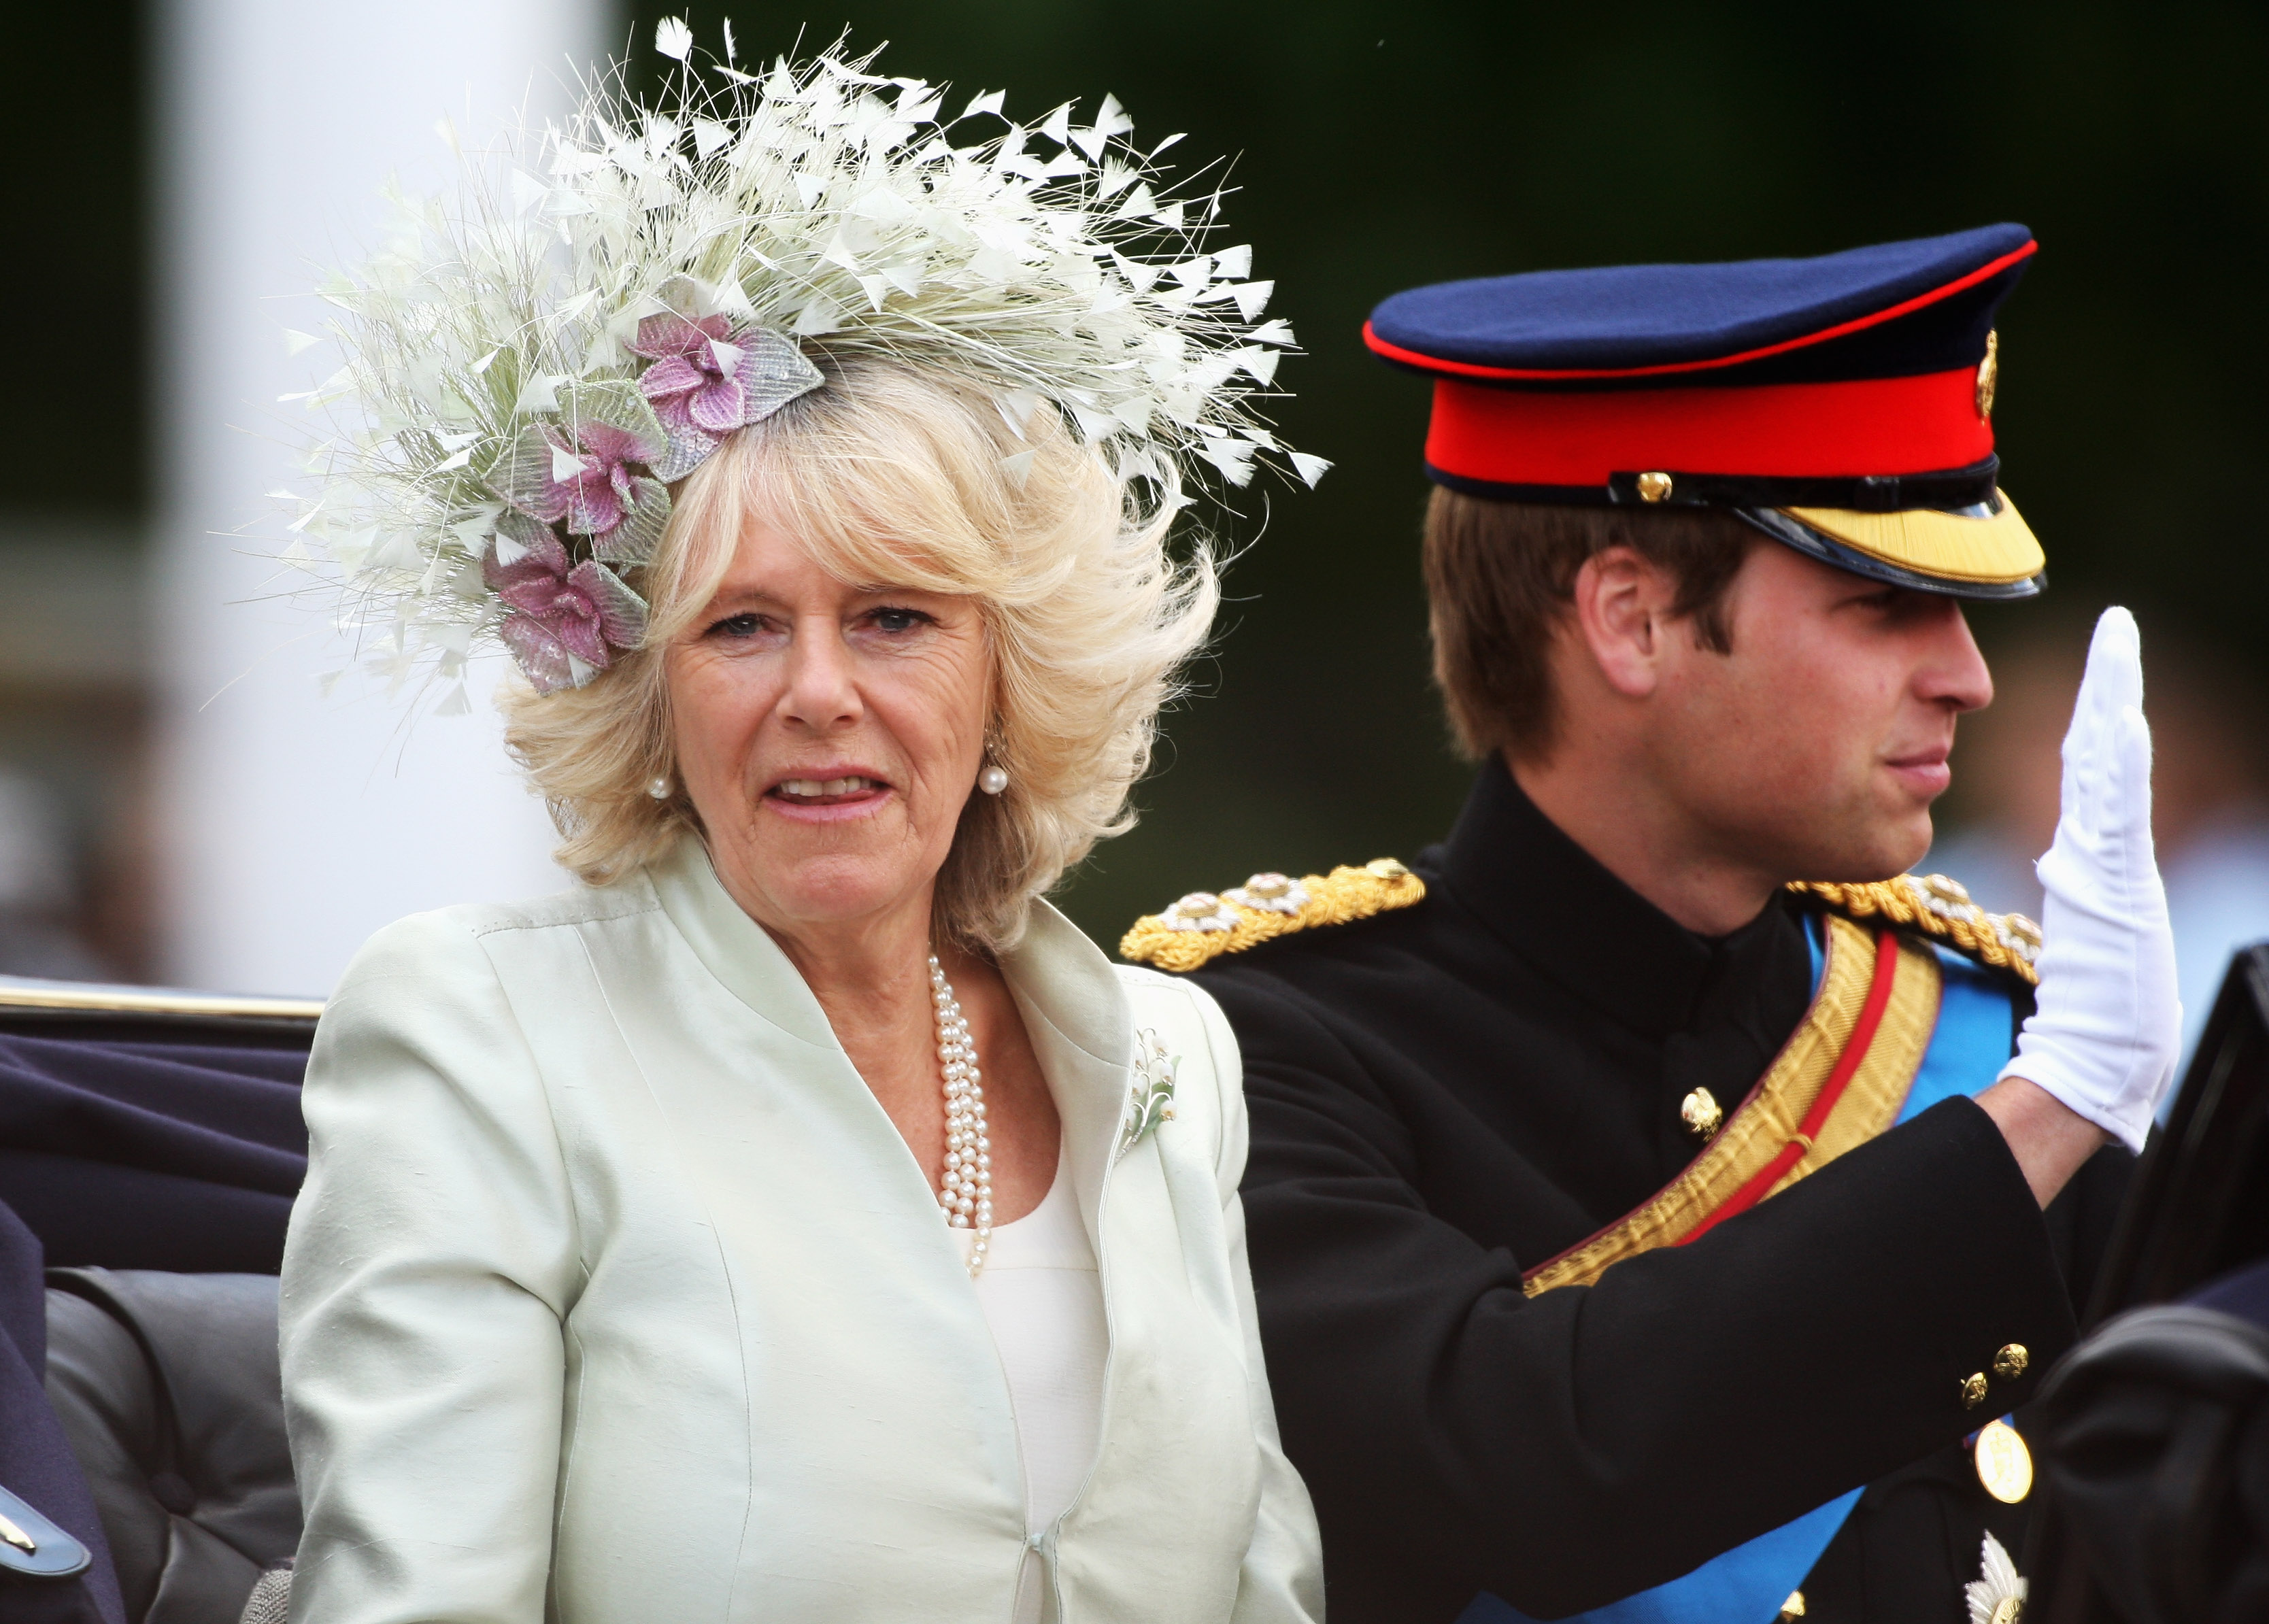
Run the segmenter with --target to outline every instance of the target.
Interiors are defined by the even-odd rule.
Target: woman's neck
[[[914,906],[869,920],[786,928],[764,925],[816,996],[847,1057],[899,1132],[934,1188],[946,1152],[945,1111],[928,960],[931,951],[929,895]],[[936,953],[968,1020],[981,1060],[992,1139],[993,1177],[998,1222],[1012,1222],[1037,1207],[1054,1177],[1061,1130],[1056,1109],[1006,980],[995,963],[948,944],[939,944]]]
[[[935,1089],[931,1054],[936,1037],[927,962],[931,953],[929,911],[926,896],[919,906],[903,906],[881,918],[855,921],[831,921],[821,927],[765,926],[817,998],[833,1031],[859,1072],[889,1106],[899,1088]]]

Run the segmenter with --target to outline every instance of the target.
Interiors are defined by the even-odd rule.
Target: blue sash
[[[1847,1518],[1862,1491],[1856,1488],[1800,1517],[1711,1559],[1679,1578],[1565,1620],[1561,1624],[1773,1624],[1788,1596],[1799,1588]],[[1896,1121],[1903,1122],[1948,1097],[1979,1093],[1993,1081],[2012,1052],[2014,1031],[2009,993],[1994,973],[1956,952],[1932,944],[1942,975],[1941,1003],[1936,1026]],[[1485,1591],[1460,1615],[1457,1624],[1537,1624],[1526,1615]],[[1824,943],[1817,918],[1808,920],[1815,992],[1824,968]]]

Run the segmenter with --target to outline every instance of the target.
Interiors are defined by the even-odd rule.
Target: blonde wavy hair
[[[663,651],[698,618],[724,578],[746,520],[758,515],[801,541],[818,565],[847,583],[952,593],[981,604],[993,668],[987,753],[1010,775],[1003,794],[971,794],[935,888],[935,926],[942,935],[982,951],[1006,949],[1021,937],[1032,904],[1099,841],[1134,825],[1128,794],[1149,765],[1160,708],[1180,691],[1179,671],[1207,639],[1220,595],[1214,555],[1201,539],[1180,564],[1168,551],[1168,531],[1181,498],[1170,469],[1148,497],[1043,409],[1013,429],[995,397],[941,374],[882,359],[821,360],[829,383],[731,438],[676,491],[672,518],[642,581],[652,611],[647,638],[589,684],[541,695],[515,673],[503,690],[507,747],[545,801],[562,838],[556,859],[588,884],[608,884],[655,858],[700,820],[682,790],[662,801],[647,793],[657,779],[677,784]]]

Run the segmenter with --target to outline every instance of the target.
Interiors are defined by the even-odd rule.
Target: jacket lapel
[[[1132,1036],[1126,998],[1111,964],[1088,938],[1052,906],[1039,901],[1024,941],[1001,963],[1063,1124],[1067,1167],[1098,1261],[1103,1260],[1102,1197],[1116,1149],[1120,1118],[1131,1083],[1128,1065]]]

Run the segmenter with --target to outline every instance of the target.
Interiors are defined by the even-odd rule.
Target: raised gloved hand
[[[2062,757],[2061,811],[2052,845],[2036,866],[2045,892],[2036,1009],[2020,1033],[2016,1054],[1999,1074],[2029,1081],[2139,1152],[2178,1059],[2182,1018],[2171,929],[2151,831],[2151,739],[2143,716],[2139,632],[2129,611],[2115,606],[2099,618]]]

